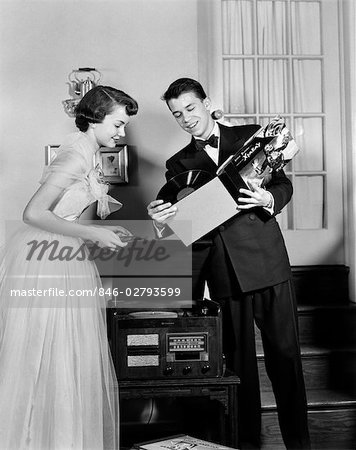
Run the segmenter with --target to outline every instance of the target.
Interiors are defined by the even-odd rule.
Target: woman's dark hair
[[[163,100],[164,100],[167,104],[169,100],[178,98],[181,94],[189,92],[194,92],[199,99],[204,100],[207,96],[203,88],[199,82],[193,79],[189,78],[180,78],[170,84],[168,88],[161,98]]]
[[[103,86],[99,85],[91,89],[85,94],[76,107],[75,112],[75,122],[78,129],[83,132],[87,131],[90,123],[101,123],[107,114],[111,114],[117,106],[125,106],[127,115],[131,116],[136,114],[138,110],[138,104],[134,99],[124,92],[108,86]]]

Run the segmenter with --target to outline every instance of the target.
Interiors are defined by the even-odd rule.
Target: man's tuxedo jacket
[[[274,200],[274,215],[271,215],[261,207],[246,210],[237,214],[208,235],[213,247],[218,241],[224,245],[224,259],[228,255],[242,291],[245,292],[254,291],[278,284],[289,279],[291,275],[288,257],[283,238],[278,224],[274,216],[289,202],[293,191],[292,184],[283,171],[273,173],[271,181],[265,187],[272,193]],[[199,169],[207,171],[214,175],[216,174],[217,166],[204,150],[197,151],[193,137],[191,142],[184,148],[170,158],[166,163],[166,180],[170,179],[176,175],[191,169]],[[219,124],[220,131],[219,150],[219,165],[240,148],[248,138],[254,134],[259,127],[255,125],[250,125],[227,127]],[[216,270],[219,270],[219,258],[216,258]]]

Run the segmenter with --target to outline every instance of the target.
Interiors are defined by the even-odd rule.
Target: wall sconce
[[[75,69],[69,74],[69,93],[74,98],[67,99],[62,102],[64,107],[65,112],[71,117],[73,117],[76,106],[84,95],[91,89],[98,84],[101,78],[101,73],[94,68],[81,68]]]

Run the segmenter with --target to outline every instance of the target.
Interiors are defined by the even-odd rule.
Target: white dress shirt
[[[212,135],[213,135],[217,136],[218,140],[218,147],[216,148],[209,145],[204,146],[204,150],[208,155],[214,162],[217,166],[218,164],[219,156],[220,136],[220,130],[216,122],[212,131],[209,135],[207,139]],[[198,140],[202,139],[196,138],[194,139]]]

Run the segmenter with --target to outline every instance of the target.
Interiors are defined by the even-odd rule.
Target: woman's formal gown
[[[88,256],[88,250],[81,239],[51,233],[23,224],[5,245],[0,266],[0,449],[64,450],[75,449],[118,449],[118,394],[116,378],[107,342],[105,311],[105,300],[98,289],[101,285],[96,265]],[[98,200],[98,213],[103,218],[110,213],[109,203],[114,204],[116,209],[122,205],[107,195],[107,186],[101,182],[100,176],[93,164],[94,148],[85,134],[79,132],[69,136],[51,165],[45,168],[41,183],[46,183],[64,188],[60,197],[51,210],[58,216],[69,221],[77,221],[84,209]]]

